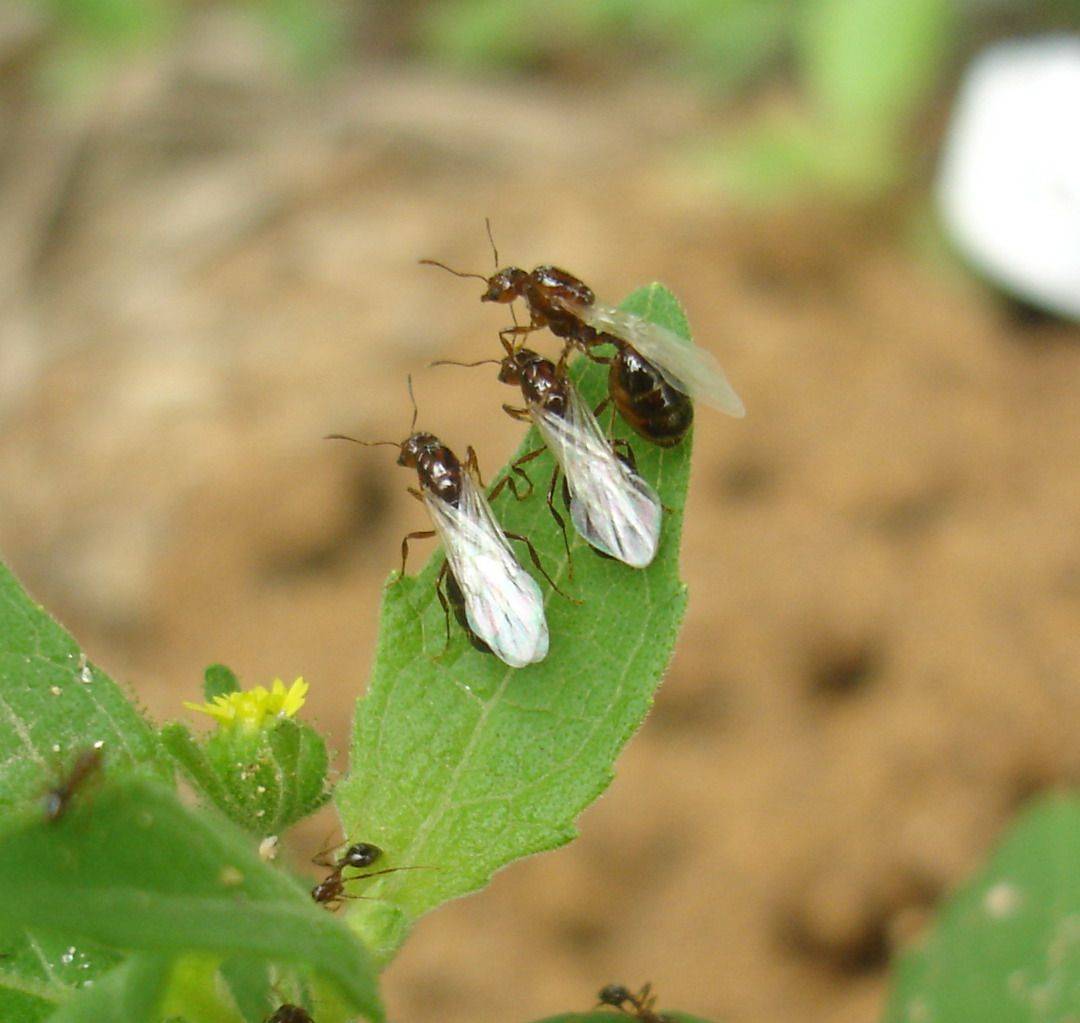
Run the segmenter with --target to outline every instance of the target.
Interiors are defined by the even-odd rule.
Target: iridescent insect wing
[[[543,438],[565,474],[570,495],[570,512],[575,528],[590,545],[632,567],[642,568],[651,563],[658,549],[661,525],[662,509],[658,496],[647,483],[616,456],[592,412],[574,387],[568,384],[568,402],[564,416],[538,406],[530,406],[530,412]]]
[[[729,382],[719,363],[710,352],[687,342],[672,331],[629,312],[599,303],[588,305],[573,305],[572,311],[597,331],[610,334],[626,342],[657,368],[671,386],[731,416],[740,417],[745,416],[745,406]]]
[[[469,475],[464,474],[459,506],[451,505],[425,490],[421,493],[442,542],[447,559],[464,597],[467,621],[474,632],[502,661],[515,668],[542,660],[548,651],[549,639],[542,594],[538,585],[519,563],[502,532],[482,490]]]

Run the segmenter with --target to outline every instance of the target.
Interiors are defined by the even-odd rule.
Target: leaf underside
[[[349,916],[378,958],[388,958],[415,918],[438,905],[486,885],[494,872],[517,858],[567,843],[575,834],[574,820],[611,782],[615,757],[644,719],[669,658],[685,608],[686,590],[678,575],[678,550],[689,470],[691,438],[666,451],[639,439],[617,419],[616,435],[632,438],[640,474],[656,488],[666,508],[660,551],[649,569],[637,570],[598,556],[575,535],[560,500],[556,499],[571,532],[574,577],[571,582],[561,536],[544,500],[553,465],[547,452],[525,466],[535,486],[531,496],[519,503],[506,487],[493,506],[504,529],[529,536],[558,586],[584,601],[576,606],[556,593],[533,571],[544,592],[551,638],[550,652],[543,662],[517,671],[472,648],[455,621],[445,653],[445,620],[433,587],[443,554],[436,553],[417,577],[391,578],[384,595],[379,641],[369,693],[357,706],[350,775],[337,786],[335,798],[349,839],[372,841],[386,851],[386,864],[432,868],[389,874],[364,891],[379,900],[354,902]],[[690,339],[687,322],[675,297],[659,284],[636,291],[623,306]],[[606,395],[607,368],[579,358],[570,372],[593,407]],[[518,454],[542,446],[531,428]],[[500,384],[478,381],[498,400]],[[526,552],[518,550],[521,562],[532,570]],[[515,396],[504,388],[503,401]]]

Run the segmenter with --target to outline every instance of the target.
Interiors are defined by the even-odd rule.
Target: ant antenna
[[[466,368],[472,368],[488,364],[498,365],[502,366],[502,361],[494,359],[484,359],[469,363],[452,360],[439,360],[429,363],[429,367],[442,366],[456,366]]]
[[[360,440],[351,436],[340,434],[325,435],[323,439],[329,440],[332,439],[349,441],[364,446],[391,446],[400,449],[401,445],[397,442],[381,441],[368,441]]]
[[[481,274],[464,272],[456,270],[438,261],[430,259],[422,259],[418,261],[421,265],[432,265],[443,269],[458,277],[479,279],[487,283],[489,278]]]
[[[493,251],[495,267],[496,271],[498,271],[500,263],[497,248],[493,236],[491,221],[489,217],[485,217],[485,224],[488,238],[490,242]]]
[[[407,377],[407,389],[413,408],[413,414],[409,432],[411,436],[415,430],[418,414],[418,409],[413,390],[411,373]]]

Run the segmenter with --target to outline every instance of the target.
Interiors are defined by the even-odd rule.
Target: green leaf
[[[885,127],[898,127],[934,85],[953,37],[954,5],[952,0],[906,0],[897,3],[886,0],[812,0],[807,9],[801,42],[804,71],[817,106],[830,117],[850,127],[854,123],[876,123]]]
[[[77,757],[94,742],[102,743],[106,775],[138,768],[166,777],[171,772],[153,731],[115,683],[86,659],[74,640],[24,593],[11,573],[0,564],[0,821],[15,812],[39,812],[47,789],[58,783]],[[77,963],[68,954],[69,943],[46,936],[9,933],[0,950],[9,954],[0,961],[0,1020],[34,1021],[43,1019],[80,984],[94,979],[117,962],[116,954],[80,947]]]
[[[219,696],[226,696],[241,689],[238,678],[232,670],[223,664],[212,664],[205,669],[203,691],[205,701],[210,704]]]
[[[445,620],[432,586],[442,557],[437,553],[418,577],[391,581],[386,590],[370,693],[358,705],[349,777],[337,784],[336,799],[349,840],[370,840],[386,851],[386,864],[432,868],[390,874],[372,883],[369,893],[381,900],[355,902],[348,915],[378,958],[389,958],[415,919],[441,903],[485,886],[494,872],[517,858],[564,844],[575,836],[574,820],[611,782],[615,757],[645,717],[671,652],[687,601],[677,562],[691,447],[690,439],[667,451],[641,441],[634,443],[640,473],[657,488],[666,507],[660,552],[644,572],[598,556],[574,536],[574,579],[570,584],[562,541],[543,498],[553,465],[547,452],[528,465],[536,490],[520,503],[506,489],[494,508],[504,528],[530,536],[552,576],[584,599],[579,607],[544,587],[552,647],[545,661],[517,671],[472,648],[455,622],[444,656]],[[635,293],[623,306],[690,338],[685,316],[673,295],[656,283]],[[573,370],[586,399],[595,404],[606,392],[606,368],[580,360]],[[520,451],[540,446],[531,430]],[[498,384],[477,381],[497,400]]]
[[[50,935],[18,931],[0,938],[0,1014],[5,1023],[36,1023],[49,1017],[56,1006],[66,1001],[88,982],[96,982],[121,960],[117,953],[81,941],[77,948],[66,940]]]
[[[1047,798],[1023,816],[1010,832],[980,875],[949,900],[924,945],[901,958],[885,1017],[886,1023],[971,1023],[1047,1023],[1077,1019],[1080,1002],[1080,796]]]
[[[269,970],[266,963],[249,957],[235,957],[226,961],[221,965],[220,973],[226,984],[234,1002],[246,1023],[262,1023],[273,1011],[273,995]]]
[[[134,956],[92,986],[83,987],[78,993],[48,1018],[50,1023],[101,1023],[105,1020],[141,1021],[149,1019],[160,1002],[169,970],[169,960],[165,957],[144,954]]]
[[[84,939],[119,949],[178,954],[195,951],[223,957],[245,955],[305,966],[331,980],[369,1020],[382,1020],[370,958],[344,925],[314,904],[301,885],[260,860],[249,839],[223,819],[185,809],[171,792],[146,779],[133,777],[106,782],[91,802],[83,801],[55,823],[47,823],[39,813],[23,814],[0,839],[0,928],[29,926],[74,941]]]
[[[308,725],[284,718],[268,728],[250,731],[216,728],[201,745],[181,723],[172,723],[164,727],[161,734],[163,744],[199,792],[226,815],[252,833],[263,836],[278,834],[323,805],[330,797],[327,781],[329,763],[325,740]]]
[[[101,743],[109,773],[135,765],[147,765],[163,777],[168,776],[167,760],[158,744],[155,733],[120,690],[101,670],[88,662],[73,639],[22,591],[12,574],[0,564],[0,814],[41,799],[50,785],[57,782],[79,752],[96,742]]]

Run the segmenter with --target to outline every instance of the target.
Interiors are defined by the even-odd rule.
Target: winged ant
[[[591,360],[609,365],[608,389],[610,398],[629,425],[643,438],[662,447],[670,447],[682,441],[693,421],[692,397],[735,417],[742,417],[746,410],[714,357],[703,349],[687,344],[676,333],[637,315],[597,301],[595,294],[584,282],[558,267],[543,264],[528,272],[516,266],[499,269],[491,276],[461,272],[435,260],[425,259],[420,263],[437,266],[455,275],[479,279],[487,285],[481,301],[508,304],[523,298],[529,310],[530,324],[500,330],[501,339],[526,335],[546,327],[565,342],[563,360],[569,348],[579,347]],[[614,346],[615,355],[599,355],[593,350],[605,344]]]
[[[608,441],[594,415],[566,373],[562,360],[558,365],[528,348],[514,348],[506,337],[502,338],[506,354],[502,360],[484,360],[473,364],[441,363],[473,366],[491,362],[499,366],[499,381],[520,387],[525,407],[502,406],[510,417],[534,423],[556,463],[547,493],[547,504],[561,531],[569,559],[569,544],[564,520],[553,504],[560,471],[563,477],[563,498],[577,532],[598,552],[636,568],[646,567],[654,558],[659,545],[662,506],[653,488],[637,474],[631,447],[624,441]],[[514,476],[533,484],[521,467],[542,452],[542,447],[517,459],[491,493],[492,500],[506,484],[520,497]]]
[[[486,496],[475,453],[470,445],[464,463],[433,434],[415,431],[418,412],[409,377],[408,388],[414,411],[409,436],[402,442],[381,441],[369,442],[338,434],[327,438],[347,440],[367,446],[391,446],[399,449],[398,465],[417,470],[418,487],[408,491],[427,508],[435,529],[411,532],[403,538],[401,572],[404,576],[410,540],[439,536],[446,556],[434,586],[446,619],[447,642],[449,646],[451,608],[473,646],[492,653],[511,667],[519,668],[542,660],[548,652],[549,640],[542,594],[535,580],[519,565],[508,540],[524,543],[536,568],[556,591],[562,592],[544,568],[532,542],[522,534],[503,531],[496,520]]]

